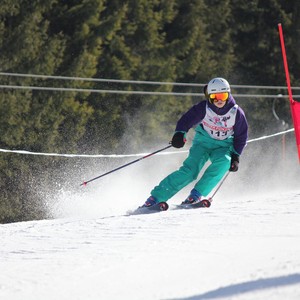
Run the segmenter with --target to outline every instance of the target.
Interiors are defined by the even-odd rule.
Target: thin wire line
[[[148,81],[128,80],[111,79],[95,78],[76,77],[64,76],[45,75],[31,74],[18,73],[0,72],[0,76],[4,76],[25,77],[37,78],[50,79],[70,80],[83,81],[105,82],[126,83],[141,84],[158,85],[164,85],[189,86],[202,87],[206,85],[206,84],[189,83],[171,82]],[[288,88],[285,86],[269,86],[247,85],[231,85],[232,88],[236,88],[259,89],[282,89],[286,90]],[[300,90],[300,87],[293,87],[294,90]]]
[[[120,158],[131,157],[144,156],[149,154],[149,153],[127,154],[122,155],[112,154],[107,155],[101,154],[96,155],[80,154],[67,154],[49,153],[33,152],[22,150],[16,150],[0,149],[0,152],[9,153],[22,154],[29,155],[50,156],[62,157],[77,158]],[[248,143],[254,142],[270,138],[288,133],[294,131],[294,128],[288,130],[276,133],[271,135],[259,137],[259,138],[252,139],[247,142]],[[158,153],[158,155],[166,155],[177,154],[186,153],[189,151],[187,150],[180,150],[182,151],[178,151],[166,152]]]
[[[91,89],[71,88],[47,87],[27,86],[9,85],[0,85],[0,88],[7,89],[13,89],[36,90],[56,91],[69,92],[74,92],[97,93],[120,94],[127,94],[150,95],[160,95],[167,96],[165,95],[182,96],[194,96],[196,97],[203,96],[203,93],[190,93],[184,92],[186,93],[172,92],[161,92],[139,91],[135,91],[113,90]],[[232,94],[236,98],[288,98],[288,95],[284,95],[280,94],[274,95],[250,94]],[[300,95],[294,95],[293,98],[300,98]]]

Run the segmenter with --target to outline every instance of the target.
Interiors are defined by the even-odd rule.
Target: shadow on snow
[[[226,287],[222,287],[212,291],[206,292],[206,293],[185,298],[180,298],[180,300],[193,300],[210,299],[227,297],[245,293],[252,292],[259,290],[267,289],[272,288],[277,288],[281,286],[291,285],[295,284],[300,283],[300,274],[291,274],[291,275],[262,279],[255,280],[232,285]]]

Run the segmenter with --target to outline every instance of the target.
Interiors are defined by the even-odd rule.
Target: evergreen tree
[[[6,90],[1,95],[0,102],[1,130],[0,145],[4,148],[10,148],[46,152],[72,151],[77,149],[77,142],[84,133],[87,120],[93,110],[80,99],[76,100],[76,94],[70,96],[65,94],[41,91],[26,92],[15,90]],[[3,71],[9,71],[18,73],[49,74],[55,74],[63,62],[68,41],[61,32],[55,32],[50,29],[50,22],[48,18],[58,1],[29,1],[17,1],[14,3],[10,2],[7,9],[1,10],[1,33],[2,37],[0,62]],[[59,164],[55,164],[45,172],[41,171],[46,167],[39,164],[39,160],[22,156],[14,156],[0,155],[1,165],[5,166],[1,174],[1,183],[4,188],[3,199],[10,204],[10,213],[4,215],[2,220],[11,219],[13,215],[15,220],[43,217],[42,210],[43,202],[36,204],[31,201],[32,186],[27,182],[32,182],[35,178],[38,182],[44,184],[39,187],[46,189],[51,183],[51,174],[56,171]],[[7,77],[2,82],[6,84],[31,85],[44,85],[45,81],[40,79]],[[82,57],[87,54],[83,51],[78,60],[79,65],[78,69],[82,68]],[[44,201],[36,196],[34,201]],[[12,170],[20,170],[13,173]],[[14,9],[10,10],[12,4]],[[44,173],[43,177],[39,176]]]
[[[235,80],[237,84],[244,84],[244,83],[256,85],[284,85],[285,81],[285,76],[283,68],[282,57],[278,32],[278,23],[282,23],[289,26],[291,20],[289,15],[278,0],[274,0],[262,1],[258,0],[247,2],[243,2],[236,0],[231,0],[232,14],[233,41],[234,48],[234,52],[238,59],[235,65]],[[272,112],[272,106],[274,99],[267,98],[257,99],[251,99],[251,93],[261,93],[261,90],[253,91],[255,90],[247,91],[245,89],[244,93],[249,93],[249,99],[244,99],[243,106],[245,110],[251,112],[250,119],[252,126],[250,126],[250,134],[266,133],[272,131],[277,130],[277,122]],[[282,99],[279,104],[285,111],[284,120],[288,119],[288,101]],[[272,90],[272,94],[280,94],[285,92],[280,90]],[[261,120],[270,125],[262,127],[259,125]],[[266,94],[271,91],[265,91]]]

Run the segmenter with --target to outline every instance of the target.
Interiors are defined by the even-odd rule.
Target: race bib
[[[226,139],[234,134],[233,127],[235,123],[236,115],[238,107],[236,103],[225,115],[219,115],[217,114],[207,106],[206,107],[206,114],[204,118],[201,122],[202,125],[204,129],[211,137],[215,139],[222,140]]]

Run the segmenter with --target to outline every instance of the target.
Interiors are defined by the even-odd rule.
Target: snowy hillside
[[[279,173],[276,169],[251,162],[241,161],[241,171],[230,175],[209,209],[187,210],[172,210],[172,205],[181,201],[191,187],[188,187],[169,201],[170,211],[150,215],[124,216],[127,210],[142,204],[153,185],[173,168],[178,157],[168,160],[163,157],[158,157],[112,175],[75,193],[61,193],[57,198],[50,194],[48,199],[57,199],[52,203],[55,220],[37,221],[0,225],[1,244],[0,253],[0,300],[28,300],[125,299],[227,299],[300,300],[300,191],[297,178],[299,166],[295,163],[295,172]],[[294,182],[284,176],[289,173]],[[257,166],[264,170],[259,175]],[[166,166],[158,170],[157,165]]]
[[[300,299],[300,193],[292,192],[272,197],[226,201],[209,209],[186,211],[169,211],[154,215],[105,217],[86,220],[65,219],[1,225],[0,299],[14,300],[21,299],[187,299]]]

